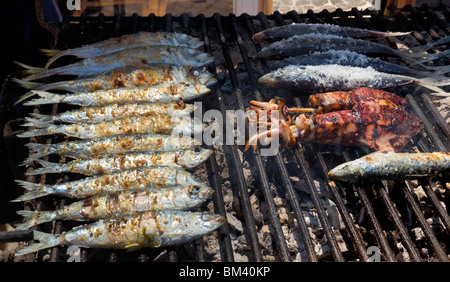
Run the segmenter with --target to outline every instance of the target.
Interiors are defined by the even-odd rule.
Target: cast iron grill
[[[337,148],[320,144],[299,143],[291,150],[283,150],[272,157],[261,156],[260,151],[246,151],[224,132],[224,145],[213,145],[214,154],[201,169],[214,191],[211,209],[228,218],[228,222],[210,236],[186,245],[160,249],[145,249],[129,253],[111,250],[81,249],[81,260],[198,261],[365,261],[373,259],[370,247],[374,245],[382,261],[447,261],[450,247],[450,218],[448,212],[448,191],[450,180],[447,175],[430,179],[424,178],[402,181],[380,181],[375,179],[355,184],[330,181],[326,173],[337,164],[363,156],[370,152],[362,148]],[[448,23],[450,14],[447,6],[432,8],[424,5],[419,8],[408,6],[401,10],[390,6],[393,16],[384,16],[374,11],[353,9],[347,12],[342,11],[313,13],[299,14],[294,11],[285,14],[259,15],[224,16],[217,14],[207,18],[202,15],[190,18],[186,13],[176,18],[170,14],[158,18],[152,14],[147,17],[99,16],[91,17],[84,14],[76,18],[65,18],[59,29],[56,44],[58,48],[65,49],[140,30],[182,32],[201,38],[205,43],[204,50],[214,56],[215,62],[206,68],[219,77],[219,84],[212,87],[212,92],[201,100],[203,110],[218,109],[224,119],[233,124],[227,110],[246,110],[249,100],[267,101],[274,97],[282,97],[291,105],[306,105],[306,95],[297,95],[292,91],[269,89],[258,84],[257,78],[268,71],[270,62],[254,59],[254,55],[262,48],[261,44],[252,42],[250,36],[269,27],[301,22],[334,24],[380,30],[414,31],[413,35],[392,39],[383,39],[378,41],[398,49],[398,43],[411,47],[433,41],[450,33]],[[423,152],[448,151],[450,134],[449,126],[422,87],[395,87],[391,91],[406,98],[409,102],[408,110],[424,122],[425,127],[405,150],[411,152],[414,148]],[[37,260],[67,261],[66,247],[53,247],[51,251],[27,256],[25,260]],[[69,200],[51,197],[25,206],[30,209],[53,209],[57,206],[63,206]],[[47,228],[57,234],[72,227],[71,222],[57,221]],[[43,175],[37,177],[29,176],[28,181],[46,183],[52,176]],[[38,112],[59,112],[58,106],[34,108]],[[34,142],[61,142],[61,137],[47,137]],[[73,175],[58,175],[64,181],[72,180]],[[421,187],[424,194],[419,197],[415,191]],[[435,64],[448,64],[447,58]]]

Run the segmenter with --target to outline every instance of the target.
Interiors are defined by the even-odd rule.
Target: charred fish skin
[[[153,188],[125,191],[121,191],[104,195],[96,196],[72,203],[54,211],[18,211],[17,213],[25,217],[27,221],[17,227],[18,230],[25,230],[42,223],[58,220],[92,221],[131,214],[137,212],[141,212],[153,210],[186,210],[200,205],[209,199],[214,191],[209,186],[190,185],[186,186],[163,188]]]
[[[351,182],[356,182],[360,180],[369,178],[386,179],[397,179],[417,177],[432,176],[449,171],[450,169],[450,154],[442,152],[426,153],[406,153],[384,152],[375,152],[355,160],[341,164],[329,171],[329,176],[334,179]]]
[[[22,79],[14,79],[14,81],[27,89],[44,91],[53,90],[61,90],[75,93],[82,92],[89,92],[119,88],[148,87],[158,84],[164,83],[181,84],[198,84],[210,86],[216,83],[217,81],[214,75],[205,70],[188,66],[162,65],[150,65],[142,68],[126,67],[117,69],[89,77],[72,80],[67,80],[51,83],[45,83],[33,82]]]
[[[119,117],[144,116],[162,114],[176,116],[188,116],[195,110],[195,106],[192,104],[187,104],[182,101],[177,102],[161,103],[149,103],[145,102],[141,103],[132,103],[120,104],[116,103],[95,107],[81,107],[81,108],[64,112],[54,115],[46,115],[34,113],[30,113],[34,122],[45,125],[49,125],[54,122],[71,123],[97,123],[105,121],[110,121]]]
[[[133,216],[127,216],[106,220],[101,220],[91,224],[77,227],[59,235],[55,235],[34,231],[34,239],[41,242],[29,246],[17,252],[16,256],[22,255],[55,246],[62,245],[75,245],[80,247],[93,248],[127,249],[133,250],[145,247],[159,247],[180,244],[189,242],[201,237],[217,229],[225,222],[225,218],[221,216],[203,212],[171,211],[150,211],[137,214]]]
[[[70,141],[66,141],[59,143],[51,144],[31,143],[25,144],[33,153],[20,165],[25,165],[42,157],[53,154],[79,159],[84,158],[93,158],[101,156],[104,157],[120,154],[149,151],[158,152],[165,152],[174,151],[191,148],[200,144],[193,138],[183,135],[166,135],[147,133],[139,133],[137,134],[131,134],[115,135],[98,138]]]
[[[130,169],[143,166],[152,167],[167,166],[189,168],[194,168],[205,162],[212,154],[212,150],[200,148],[181,150],[173,152],[164,152],[156,153],[152,152],[130,153],[120,154],[110,157],[104,157],[88,159],[81,159],[62,164],[40,160],[36,160],[42,167],[26,173],[26,175],[37,175],[47,173],[60,173],[64,172],[77,173],[85,175],[96,175],[116,172],[121,170]]]
[[[329,24],[315,24],[295,23],[295,24],[280,26],[267,29],[256,34],[252,38],[254,42],[259,42],[282,39],[291,37],[295,35],[301,35],[314,33],[339,35],[340,36],[358,38],[380,38],[390,36],[400,36],[408,34],[412,32],[383,32],[379,31],[348,27],[340,26]]]
[[[183,84],[177,85],[166,83],[164,84],[147,87],[123,88],[76,93],[58,94],[42,91],[32,90],[30,94],[26,94],[17,102],[20,102],[37,94],[40,98],[33,99],[24,103],[25,106],[32,106],[36,105],[62,103],[83,106],[100,106],[112,103],[143,102],[172,102],[189,100],[200,97],[210,92],[209,88],[203,85],[199,85]]]
[[[16,202],[28,200],[41,197],[48,195],[57,195],[80,199],[100,194],[117,192],[125,189],[132,190],[143,189],[151,187],[167,187],[181,185],[204,185],[203,181],[193,174],[181,168],[175,167],[137,167],[137,168],[96,176],[88,177],[78,180],[54,184],[40,184],[19,180],[15,181],[29,192],[11,201]]]
[[[43,127],[30,130],[16,136],[20,138],[26,138],[36,136],[42,136],[56,134],[62,134],[73,137],[84,139],[88,139],[120,134],[152,133],[161,134],[167,134],[167,135],[180,133],[185,134],[193,134],[201,132],[206,128],[206,124],[194,122],[190,117],[182,116],[180,117],[161,114],[159,115],[126,117],[98,123],[86,124],[68,124],[56,125],[45,123],[43,124],[27,117],[28,122],[23,126],[30,126]]]

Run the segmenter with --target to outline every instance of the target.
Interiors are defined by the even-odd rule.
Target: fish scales
[[[375,152],[355,160],[341,164],[329,171],[329,176],[335,179],[352,182],[367,178],[388,179],[395,179],[430,176],[433,176],[450,170],[450,154],[444,152],[422,153],[406,153],[384,152]]]
[[[32,199],[52,194],[74,198],[86,198],[94,195],[117,192],[125,189],[130,190],[143,189],[151,187],[167,187],[179,185],[203,185],[203,182],[194,175],[181,168],[175,167],[138,167],[133,169],[123,170],[118,172],[89,177],[73,181],[55,184],[38,184],[20,180],[15,181],[24,188],[29,191],[13,201],[20,201]]]
[[[132,134],[114,135],[105,137],[90,139],[70,141],[66,141],[59,143],[51,144],[31,143],[25,144],[33,153],[21,165],[27,164],[42,157],[52,154],[75,158],[90,158],[102,156],[109,156],[117,154],[122,154],[136,152],[143,152],[147,151],[160,152],[175,151],[181,149],[191,148],[199,144],[196,140],[188,136],[178,135],[166,135],[147,133],[142,133],[138,134]]]
[[[68,231],[55,235],[34,231],[34,239],[41,242],[33,244],[17,252],[16,256],[22,255],[58,245],[72,245],[89,248],[136,249],[144,247],[156,247],[167,246],[189,242],[201,237],[217,229],[225,222],[225,218],[221,216],[203,212],[173,211],[150,211],[138,213],[132,216],[127,216],[115,218],[107,220],[101,220],[88,225],[80,226]]]
[[[46,173],[60,173],[65,172],[78,173],[86,175],[95,175],[115,172],[121,170],[134,168],[144,166],[170,166],[188,168],[194,168],[205,162],[212,154],[211,150],[200,148],[181,150],[171,152],[158,152],[160,153],[148,152],[117,154],[111,157],[103,157],[87,159],[79,159],[62,164],[49,162],[41,160],[36,160],[42,167],[25,174],[27,175],[36,175]]]
[[[93,221],[140,212],[152,210],[185,210],[199,205],[203,203],[211,197],[213,190],[207,186],[188,185],[186,186],[164,188],[150,188],[146,189],[121,191],[104,195],[95,196],[79,201],[75,202],[53,211],[18,211],[17,213],[25,217],[28,220],[16,228],[22,230],[28,229],[36,225],[55,220]]]

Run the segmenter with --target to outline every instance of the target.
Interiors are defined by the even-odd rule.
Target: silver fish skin
[[[105,121],[110,121],[119,117],[144,116],[162,114],[177,116],[188,116],[195,110],[195,106],[192,104],[187,104],[180,101],[179,102],[159,103],[143,103],[109,104],[97,107],[82,107],[77,109],[64,112],[53,115],[47,115],[34,113],[30,113],[34,122],[44,125],[49,125],[54,122],[71,123],[97,123]]]
[[[36,243],[18,251],[15,255],[18,256],[59,245],[73,245],[81,247],[90,248],[124,249],[133,250],[145,247],[158,247],[175,245],[190,242],[203,236],[219,228],[226,221],[225,217],[205,212],[171,211],[162,210],[160,211],[149,211],[140,213],[133,215],[98,221],[91,224],[77,227],[69,231],[64,232],[59,235],[55,235],[34,231],[34,239],[40,241],[40,243]]]
[[[436,92],[448,95],[444,90],[434,85],[431,80],[425,79],[420,79],[402,75],[390,74],[374,70],[372,67],[361,68],[359,67],[343,66],[335,64],[319,65],[315,66],[311,65],[302,66],[298,65],[290,65],[271,72],[260,77],[258,81],[261,85],[278,88],[289,88],[300,89],[306,92],[312,92],[316,93],[339,90],[344,91],[348,91],[354,88],[361,87],[365,87],[378,89],[408,84],[422,86]]]
[[[129,153],[117,155],[110,157],[105,157],[75,160],[64,164],[56,163],[40,160],[35,161],[43,166],[25,174],[27,175],[37,175],[47,173],[59,173],[66,172],[77,173],[85,175],[97,175],[116,172],[122,170],[145,166],[150,167],[169,166],[187,168],[194,168],[205,162],[212,155],[212,150],[201,148],[180,150],[173,152],[161,152],[157,153],[151,152]]]
[[[369,55],[378,55],[399,57],[407,60],[411,62],[416,62],[410,54],[399,51],[388,46],[370,41],[358,39],[348,38],[334,35],[308,34],[307,35],[295,36],[275,42],[261,49],[256,56],[258,58],[264,58],[268,57],[279,58],[283,58],[295,56],[303,54],[310,54],[316,52],[321,52],[333,50],[339,51],[346,50]]]
[[[53,125],[43,124],[38,121],[31,118],[25,118],[29,122],[23,125],[28,126],[43,127],[26,131],[16,136],[20,138],[26,138],[36,136],[42,136],[56,134],[63,134],[67,136],[83,139],[87,139],[120,134],[140,133],[175,134],[187,134],[189,135],[201,132],[206,128],[206,124],[195,122],[190,117],[184,116],[173,116],[162,114],[157,115],[145,116],[134,116],[115,119],[98,123],[86,124],[73,124]]]
[[[70,141],[66,141],[59,143],[51,144],[31,143],[25,144],[33,153],[20,165],[23,166],[40,158],[52,154],[79,159],[84,158],[105,157],[118,154],[133,153],[148,151],[157,152],[165,152],[174,151],[191,148],[201,144],[197,140],[189,136],[177,135],[167,135],[147,133],[142,133],[138,134],[132,134],[114,135],[105,137],[90,139]]]
[[[57,50],[50,50],[42,49],[42,51],[50,56],[53,56],[48,62],[45,67],[48,68],[53,62],[62,57],[67,56],[74,56],[80,58],[92,58],[126,49],[142,46],[153,45],[161,45],[186,47],[196,49],[204,45],[204,44],[200,39],[182,33],[156,32],[147,32],[143,31],[133,34],[128,34],[104,40],[94,43],[85,45],[81,47],[64,50],[63,51]]]
[[[369,67],[369,66],[378,71],[389,73],[416,76],[432,75],[429,72],[412,69],[406,66],[395,64],[351,51],[345,50],[338,51],[334,50],[329,50],[331,51],[317,52],[312,54],[296,56],[287,58],[284,59],[271,65],[272,71],[290,65],[321,65],[334,64],[346,66],[361,67]]]
[[[19,180],[15,181],[29,192],[18,197],[13,202],[28,200],[49,195],[57,195],[80,199],[96,195],[117,192],[125,190],[132,190],[143,189],[151,187],[167,187],[181,185],[205,185],[199,178],[181,168],[173,167],[137,167],[137,168],[96,176],[88,177],[78,180],[55,184],[40,184]]]
[[[30,211],[24,210],[16,212],[28,220],[15,228],[19,230],[25,230],[42,223],[58,220],[93,221],[135,213],[153,210],[186,210],[200,205],[210,198],[214,190],[207,186],[188,185],[184,186],[164,188],[153,188],[137,190],[123,191],[99,196],[95,196],[79,201],[75,202],[53,211]]]
[[[255,34],[252,38],[254,42],[259,42],[282,39],[291,37],[295,35],[301,35],[314,33],[336,35],[355,38],[381,38],[391,36],[400,36],[409,34],[412,32],[384,32],[380,31],[356,28],[327,24],[316,24],[294,23],[295,24],[281,26],[270,28]]]
[[[413,178],[429,176],[433,176],[450,170],[450,154],[442,152],[426,153],[409,153],[381,152],[378,151],[355,160],[341,164],[329,171],[329,176],[334,179],[352,182],[356,182],[362,179],[370,178],[383,179],[392,179]]]
[[[141,68],[125,67],[102,73],[89,77],[72,80],[65,80],[52,83],[48,83],[34,82],[22,79],[12,79],[26,89],[46,91],[49,90],[59,90],[76,93],[81,92],[91,92],[99,90],[105,90],[119,88],[147,87],[162,83],[179,84],[198,84],[210,86],[218,82],[214,75],[207,71],[189,66],[161,65],[151,65]]]
[[[200,97],[210,92],[210,89],[203,85],[195,85],[183,84],[177,85],[166,83],[147,87],[123,88],[104,90],[100,90],[92,92],[69,93],[65,94],[58,94],[42,91],[32,90],[30,94],[25,94],[24,97],[21,97],[19,102],[37,94],[40,98],[30,100],[24,103],[25,106],[31,106],[45,104],[63,103],[67,104],[83,106],[101,106],[106,104],[115,103],[148,102],[154,103],[157,102],[164,102],[164,103],[180,101],[185,101]]]
[[[202,67],[213,62],[213,57],[198,50],[184,47],[179,47],[155,45],[156,46],[145,46],[122,50],[117,52],[94,58],[90,58],[71,64],[50,69],[40,68],[28,66],[22,63],[16,62],[19,66],[24,68],[29,75],[24,79],[29,80],[35,80],[45,78],[56,75],[74,75],[80,77],[86,77],[113,70],[120,68],[129,67],[142,68],[146,66],[155,64],[164,65],[168,64],[182,66]]]

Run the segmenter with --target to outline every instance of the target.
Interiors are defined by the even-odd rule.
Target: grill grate
[[[450,226],[448,191],[438,194],[434,190],[437,186],[446,188],[450,181],[449,176],[405,181],[369,181],[363,186],[331,181],[327,176],[328,170],[338,164],[367,154],[368,150],[339,148],[315,144],[297,144],[291,151],[282,151],[271,157],[262,157],[259,151],[243,152],[243,148],[232,141],[220,146],[208,146],[215,152],[204,167],[210,185],[215,191],[212,201],[214,212],[228,217],[233,216],[226,198],[231,192],[238,200],[237,206],[241,213],[242,231],[230,221],[213,234],[219,247],[214,255],[206,248],[210,245],[201,238],[192,244],[167,248],[164,250],[146,249],[130,253],[115,251],[81,250],[81,260],[131,260],[146,261],[155,260],[182,261],[240,261],[243,253],[247,261],[329,261],[370,260],[368,247],[377,246],[384,261],[396,261],[408,258],[412,261],[436,260],[448,261]],[[220,85],[214,86],[211,93],[202,100],[204,110],[218,109],[224,119],[228,121],[227,110],[246,110],[249,100],[266,101],[273,97],[284,97],[288,103],[300,106],[305,104],[306,97],[295,97],[292,92],[266,88],[259,85],[256,78],[269,70],[269,62],[252,59],[262,46],[251,41],[251,36],[257,32],[273,26],[304,22],[327,23],[381,30],[415,31],[407,40],[425,44],[450,33],[448,8],[442,5],[434,9],[425,5],[419,8],[406,7],[400,10],[390,6],[393,16],[386,17],[376,12],[359,10],[313,13],[299,14],[293,11],[283,15],[277,12],[272,15],[259,14],[255,17],[244,14],[238,17],[232,14],[228,16],[215,15],[207,18],[202,15],[190,18],[186,13],[177,18],[169,14],[163,17],[116,16],[108,17],[101,14],[96,17],[65,18],[61,25],[57,43],[58,48],[69,48],[128,33],[142,30],[183,32],[201,38],[205,43],[205,51],[213,55],[216,61],[207,68],[220,79]],[[403,87],[392,90],[408,99],[411,111],[425,123],[424,131],[414,138],[412,145],[422,151],[448,151],[450,134],[449,127],[429,97],[419,87]],[[55,246],[50,253],[50,261],[62,261],[66,250]],[[56,221],[54,229],[55,234],[70,228],[70,223]],[[398,49],[398,40],[381,38],[380,42]],[[419,200],[414,190],[419,184],[424,191],[425,201]],[[44,174],[41,178],[29,177],[28,181],[44,183],[49,180]],[[261,229],[268,225],[270,239],[268,244]],[[239,238],[244,238],[247,249],[237,249]],[[291,218],[288,222],[280,217],[283,208]],[[57,205],[64,206],[66,199],[54,198]],[[34,208],[44,210],[44,203],[38,200]],[[337,210],[338,224],[333,221],[332,209]],[[418,239],[414,234],[420,229],[425,239]],[[256,213],[254,209],[255,195],[260,204]],[[225,131],[224,140],[234,140],[234,136],[227,136]],[[39,141],[58,142],[53,137]],[[258,213],[263,214],[262,224],[257,218]],[[430,224],[429,218],[438,220],[437,224]],[[33,255],[26,258],[33,261],[37,258]],[[299,191],[299,182],[305,183]],[[321,252],[318,247],[330,249]],[[410,43],[399,41],[407,47]],[[50,111],[58,111],[56,105]],[[421,249],[429,249],[426,254]],[[64,180],[70,179],[66,174]]]

